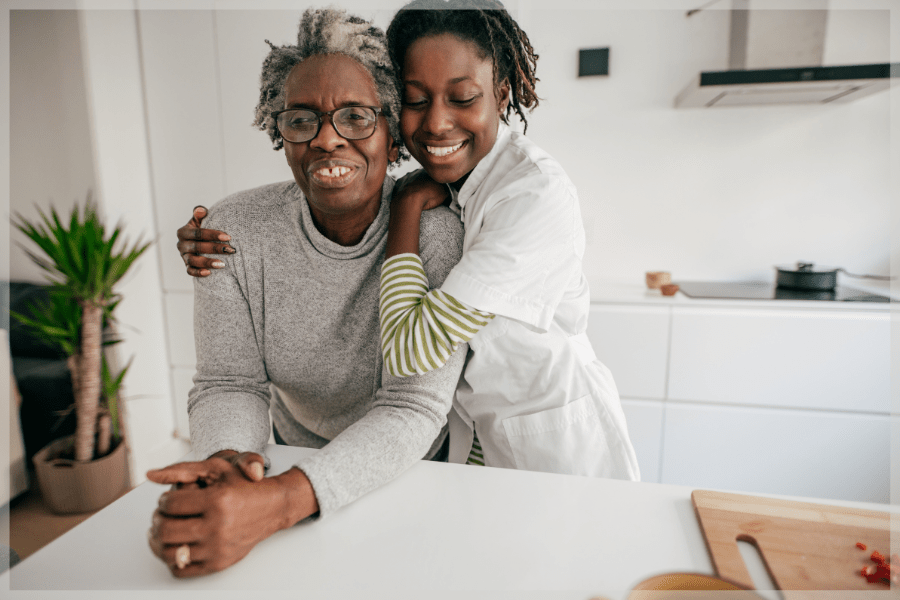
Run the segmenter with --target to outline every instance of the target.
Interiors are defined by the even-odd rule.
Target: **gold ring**
[[[175,556],[176,568],[183,569],[191,563],[190,548],[187,544],[183,544],[176,549]]]

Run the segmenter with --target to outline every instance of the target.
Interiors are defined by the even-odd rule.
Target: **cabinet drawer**
[[[883,415],[865,415],[784,409],[708,406],[685,403],[666,403],[661,482],[750,493],[769,493],[833,499],[888,503],[890,499],[890,417]]]
[[[674,308],[672,314],[672,339],[668,398],[678,400],[888,413],[890,409],[890,322],[888,314],[857,311],[741,310]]]
[[[591,306],[587,333],[597,356],[611,371],[621,397],[653,399],[661,399],[665,397],[669,336],[669,308],[608,305],[595,305]]]

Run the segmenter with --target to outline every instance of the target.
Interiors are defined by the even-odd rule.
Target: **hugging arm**
[[[203,206],[198,206],[193,209],[192,218],[182,227],[177,230],[177,248],[186,267],[186,272],[193,277],[206,277],[215,269],[221,269],[226,265],[219,259],[202,256],[206,254],[232,254],[237,250],[227,242],[232,239],[225,231],[202,228],[202,222],[209,211]],[[402,178],[394,188],[395,196],[402,191],[405,197],[414,196],[423,211],[447,203],[449,196],[445,187],[436,183],[421,169]],[[418,229],[416,227],[414,244],[418,247]]]
[[[444,366],[451,356],[494,318],[493,314],[481,311],[464,304],[438,289],[429,290],[429,282],[418,254],[400,254],[386,260],[382,270],[379,312],[381,327],[382,348],[385,364],[393,376],[403,377],[426,373]]]
[[[426,373],[442,367],[461,345],[467,342],[495,316],[491,313],[478,310],[435,288],[440,287],[441,281],[430,282],[419,254],[419,243],[422,212],[435,206],[434,182],[424,181],[421,174],[414,174],[413,183],[394,192],[392,203],[386,258],[382,271],[379,304],[382,349],[385,365],[392,375],[402,377]]]

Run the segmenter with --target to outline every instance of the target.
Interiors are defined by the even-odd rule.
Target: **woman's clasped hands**
[[[319,511],[314,495],[302,492],[311,489],[304,473],[295,467],[275,477],[264,477],[264,458],[257,453],[223,451],[204,461],[180,463],[148,472],[148,479],[156,483],[172,485],[171,489],[161,495],[148,534],[149,545],[154,554],[166,564],[175,577],[193,577],[220,571],[241,560],[260,542],[279,530],[286,528]]]

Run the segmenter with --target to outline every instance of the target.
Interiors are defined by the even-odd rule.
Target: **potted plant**
[[[31,305],[29,315],[12,315],[33,329],[36,334],[56,345],[65,353],[72,378],[76,418],[75,436],[54,441],[34,456],[35,471],[43,497],[54,511],[64,513],[92,511],[106,505],[120,495],[128,486],[126,456],[122,436],[119,390],[127,368],[113,376],[103,354],[103,347],[117,342],[103,336],[104,322],[112,322],[112,313],[119,300],[113,288],[150,244],[118,244],[122,229],[118,225],[108,236],[89,198],[81,212],[76,205],[66,225],[52,208],[49,217],[41,210],[39,221],[29,222],[17,214],[14,225],[39,247],[45,257],[26,250],[31,259],[46,271],[50,282],[49,301]]]

